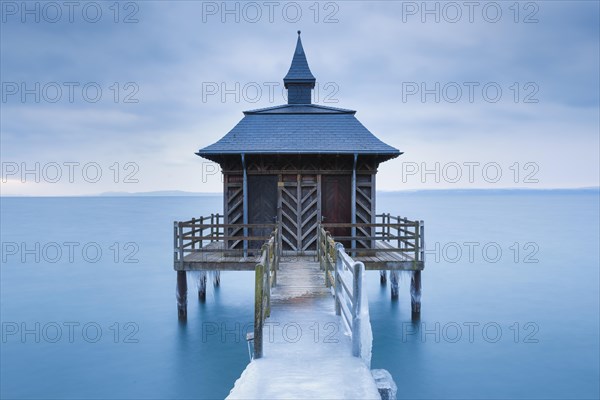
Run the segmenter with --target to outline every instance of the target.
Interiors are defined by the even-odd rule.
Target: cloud
[[[402,159],[423,160],[472,159],[474,154],[489,159],[537,161],[545,165],[543,187],[598,185],[599,33],[598,2],[535,2],[538,11],[521,6],[518,17],[502,2],[502,18],[496,23],[487,22],[478,8],[471,23],[463,6],[461,20],[452,24],[441,11],[439,24],[432,15],[408,14],[405,7],[422,2],[341,2],[331,9],[320,3],[318,16],[308,3],[301,3],[303,18],[293,24],[281,11],[291,3],[278,3],[270,23],[267,8],[257,22],[247,22],[253,15],[244,3],[228,3],[228,7],[239,7],[239,23],[234,22],[236,15],[224,13],[221,2],[139,2],[136,9],[121,9],[115,24],[115,13],[104,3],[100,22],[90,23],[76,13],[73,24],[64,18],[57,23],[21,21],[17,14],[1,24],[3,97],[7,81],[30,87],[77,82],[73,103],[65,95],[53,104],[42,94],[38,104],[32,95],[15,94],[2,101],[1,144],[2,161],[95,160],[109,166],[114,161],[139,163],[141,180],[135,191],[173,189],[203,191],[221,191],[220,180],[202,183],[198,178],[203,162],[193,152],[219,139],[241,119],[241,111],[285,102],[278,87],[272,102],[266,85],[280,84],[291,60],[297,29],[301,29],[309,63],[320,84],[333,83],[336,89],[331,106],[357,109],[357,117],[380,138],[406,152],[405,156],[381,166],[380,188],[399,189],[407,186],[392,177]],[[123,190],[108,182],[97,185],[72,184],[52,190],[71,194]],[[431,93],[422,100],[420,92],[405,99],[407,83],[430,89],[439,84],[439,103]],[[256,102],[239,93],[221,97],[223,88],[234,91],[255,85],[264,89]],[[480,89],[487,84],[499,85],[503,93],[499,102],[486,101]],[[95,84],[103,91],[99,102],[88,101],[82,91],[85,84]],[[448,98],[453,83],[462,88],[462,97],[454,104]],[[466,84],[477,81],[476,100],[469,102]],[[206,97],[206,85],[215,83],[220,92]],[[534,10],[538,23],[522,23]],[[42,194],[49,188],[41,185],[27,189]],[[206,6],[218,6],[216,14],[207,13]],[[320,86],[322,103],[330,92]],[[523,102],[532,92],[537,103]],[[128,14],[138,23],[122,23]],[[338,23],[324,23],[328,16],[338,19]],[[128,103],[123,100],[128,95],[138,102]],[[2,192],[13,190],[5,185]]]

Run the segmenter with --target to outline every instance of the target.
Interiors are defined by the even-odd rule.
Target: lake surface
[[[176,399],[225,397],[249,361],[244,333],[253,316],[253,272],[223,272],[219,289],[209,288],[205,304],[199,304],[190,285],[187,325],[177,322],[172,243],[172,222],[221,211],[223,201],[219,196],[185,197],[1,198],[2,265],[0,278],[2,335],[0,365],[1,398],[99,398]],[[389,369],[398,384],[398,398],[448,399],[461,398],[599,398],[599,200],[598,191],[518,192],[449,192],[381,193],[378,197],[378,211],[425,220],[427,257],[423,280],[422,317],[418,323],[411,322],[408,278],[402,281],[399,301],[390,301],[389,286],[381,286],[377,272],[369,273],[367,284],[374,339],[372,367]]]

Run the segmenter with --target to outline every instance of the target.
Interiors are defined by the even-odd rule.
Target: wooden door
[[[277,213],[277,175],[248,175],[248,224],[272,224],[276,223]],[[269,236],[273,230],[269,228],[255,228],[249,230],[249,236]],[[253,241],[249,243],[249,248],[260,248],[265,241]]]
[[[322,188],[321,193],[321,203],[323,223],[351,223],[351,175],[323,175],[321,179]],[[343,236],[351,236],[351,228],[326,228],[334,237]],[[351,241],[343,240],[341,242],[347,249]]]

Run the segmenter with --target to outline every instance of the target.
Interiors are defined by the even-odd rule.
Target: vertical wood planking
[[[255,299],[254,322],[254,359],[262,358],[263,354],[263,332],[262,325],[263,317],[262,313],[263,291],[264,267],[261,263],[256,265],[255,272]]]

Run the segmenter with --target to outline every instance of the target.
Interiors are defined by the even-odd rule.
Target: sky
[[[311,70],[317,79],[314,103],[357,110],[356,117],[380,139],[405,153],[379,166],[378,190],[513,188],[575,188],[599,186],[600,9],[598,1],[448,2],[375,1],[277,2],[148,1],[44,2],[1,1],[0,47],[2,195],[88,195],[101,193],[161,191],[222,192],[221,176],[215,165],[193,154],[226,134],[243,116],[242,111],[286,103],[282,80],[290,65],[299,29]]]

